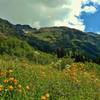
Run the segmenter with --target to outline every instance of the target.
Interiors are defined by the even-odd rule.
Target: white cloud
[[[38,27],[53,26],[65,26],[78,29],[84,31],[85,27],[84,23],[83,25],[83,20],[77,18],[76,16],[80,16],[80,15],[82,11],[81,6],[83,3],[85,4],[89,2],[89,1],[98,2],[100,3],[100,0],[9,0],[11,1],[5,0],[0,0],[0,16],[6,18],[14,23],[29,24],[34,27]],[[84,8],[84,11],[88,11],[89,13],[89,8]],[[91,11],[95,11],[92,6],[92,10]]]
[[[67,22],[66,19],[62,21],[60,20],[58,20],[54,22],[54,26],[67,26]]]
[[[68,27],[74,28],[84,31],[85,29],[84,20],[82,19],[77,18],[76,16],[80,16],[83,11],[87,13],[92,13],[92,14],[96,12],[97,10],[95,6],[86,6],[83,8],[80,7],[83,5],[84,3],[84,5],[89,3],[90,1],[94,3],[98,3],[99,5],[100,1],[100,0],[74,0],[70,6],[71,9],[72,7],[72,10],[70,14],[69,15],[68,20],[67,18],[67,23]]]
[[[33,23],[33,26],[37,27],[35,28],[40,28],[41,26],[40,27],[40,23],[41,22],[37,21]]]
[[[89,0],[92,2],[100,4],[100,0]]]
[[[100,34],[100,32],[97,32],[95,33]]]
[[[78,18],[74,16],[73,19],[73,21],[69,21],[68,26],[68,27],[78,29],[82,31],[86,30],[85,29],[85,25],[83,24],[83,20],[79,19]]]
[[[40,21],[39,19],[38,23],[39,24],[35,24],[38,21],[34,22],[34,24],[33,26],[37,27],[37,25],[40,27],[41,26],[66,26],[72,28],[74,28],[84,31],[85,27],[84,23],[83,25],[83,20],[78,19],[76,16],[80,16],[81,12],[81,7],[82,3],[86,3],[88,1],[86,0],[62,0],[64,1],[58,0],[55,0],[51,1],[49,3],[47,2],[42,2],[42,5],[39,5],[39,9],[41,13],[42,11],[42,15],[40,17]],[[31,5],[34,9],[35,9],[33,5]],[[39,16],[38,14],[38,16],[37,19]],[[73,24],[70,24],[71,23]]]
[[[67,26],[69,27],[78,29],[84,31],[85,27],[85,25],[84,25],[82,20],[79,19],[75,16],[80,16],[81,12],[81,6],[83,2],[86,2],[86,0],[76,0],[72,1],[72,4],[70,6],[71,10],[72,9],[71,13],[70,13],[68,18],[67,21]]]
[[[86,0],[73,0],[75,1],[71,0],[69,1],[71,1],[70,5],[63,5],[65,6],[62,6],[70,9],[70,12],[67,17],[66,17],[62,20],[56,20],[54,25],[59,26],[66,26],[72,28],[78,29],[84,31],[85,27],[84,23],[83,25],[83,20],[77,18],[76,16],[80,16],[81,12],[81,5],[83,1],[86,2]]]
[[[92,14],[96,12],[98,10],[93,6],[85,6],[82,10],[82,12],[91,13],[92,13]]]
[[[100,6],[100,0],[83,0],[84,2],[82,3],[87,4],[90,2],[94,3],[95,4],[99,4]]]

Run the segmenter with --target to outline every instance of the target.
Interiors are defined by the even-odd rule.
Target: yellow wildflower
[[[15,78],[13,81],[14,84],[17,84],[17,80]]]
[[[9,69],[9,73],[12,73],[14,71],[11,69]]]
[[[0,93],[3,89],[3,86],[1,84],[0,87]]]
[[[8,81],[13,81],[15,79],[12,77],[8,79],[10,80]]]
[[[25,89],[30,90],[30,87],[28,86],[25,87],[27,88]]]
[[[20,89],[17,91],[22,92],[22,90]]]
[[[2,72],[0,72],[0,76],[3,76],[5,74]]]
[[[23,88],[22,87],[19,83],[18,88],[19,89]]]
[[[10,92],[11,91],[14,89],[12,85],[11,84],[8,88]]]
[[[41,96],[41,100],[46,100],[46,97],[45,96]]]
[[[8,80],[5,79],[3,82],[6,84],[7,82],[8,84]]]
[[[48,99],[50,97],[49,93],[46,93],[45,95]]]

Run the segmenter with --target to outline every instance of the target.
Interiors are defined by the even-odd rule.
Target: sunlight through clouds
[[[86,6],[83,8],[81,8],[82,4],[88,4],[90,1],[94,3],[100,3],[100,0],[10,0],[8,3],[8,0],[0,0],[0,17],[7,19],[13,23],[15,24],[19,23],[20,24],[28,24],[32,26],[33,27],[40,28],[38,27],[53,26],[65,26],[78,29],[84,31],[85,28],[84,21],[83,19],[80,19],[81,12],[91,13],[95,13],[96,12],[96,8],[93,6]]]

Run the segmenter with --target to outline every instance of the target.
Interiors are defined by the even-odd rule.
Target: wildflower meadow
[[[58,63],[56,64],[63,62],[63,61],[53,62],[50,64],[43,64],[45,65],[40,64],[36,64],[24,59],[0,59],[0,100],[100,100],[100,66],[96,64],[92,63],[73,63],[75,62],[68,64],[66,63],[65,67],[63,69],[59,69],[55,64]],[[61,65],[63,64],[59,64],[59,67],[63,66]]]

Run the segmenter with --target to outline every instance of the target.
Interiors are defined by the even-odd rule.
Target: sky
[[[35,28],[45,27],[58,26],[64,26],[77,29],[83,31],[89,32],[93,32],[100,33],[100,21],[99,23],[100,15],[100,0],[0,0],[0,17],[9,21],[14,24],[28,24]]]

